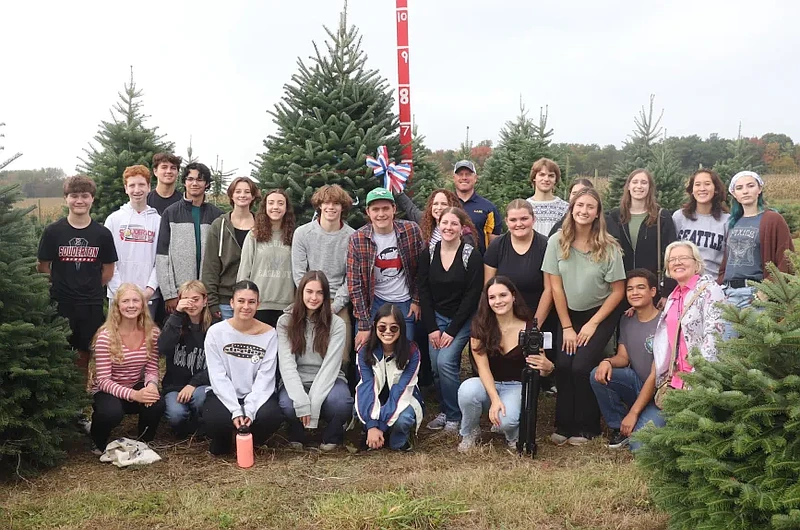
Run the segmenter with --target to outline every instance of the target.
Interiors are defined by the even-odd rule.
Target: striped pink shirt
[[[118,398],[130,401],[134,391],[132,387],[142,381],[142,376],[144,372],[144,383],[155,382],[157,385],[159,378],[159,372],[157,346],[158,328],[154,327],[152,340],[153,350],[148,361],[145,340],[136,350],[130,350],[122,343],[123,359],[122,363],[113,362],[109,352],[109,339],[107,330],[104,330],[98,335],[94,352],[95,356],[96,372],[92,393],[103,392],[110,394]]]

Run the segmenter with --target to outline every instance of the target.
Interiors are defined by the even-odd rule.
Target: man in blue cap
[[[469,160],[461,160],[454,165],[454,182],[456,193],[463,205],[464,209],[476,227],[479,233],[475,237],[481,252],[484,253],[489,243],[502,233],[502,219],[497,208],[492,202],[477,194],[475,188],[478,178],[474,164]]]
[[[395,199],[389,190],[378,187],[369,192],[366,199],[366,212],[370,222],[355,232],[350,239],[347,256],[347,284],[354,315],[357,322],[357,331],[354,343],[356,352],[368,341],[373,317],[384,303],[392,303],[400,307],[406,317],[406,336],[413,341],[415,321],[420,318],[420,311],[416,280],[418,259],[425,245],[418,225],[413,222],[395,219],[396,209]]]

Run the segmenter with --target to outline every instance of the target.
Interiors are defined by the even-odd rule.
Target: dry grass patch
[[[0,528],[17,530],[48,529],[110,530],[136,527],[203,530],[208,529],[294,528],[303,529],[412,529],[433,528],[642,529],[656,530],[666,528],[666,517],[652,506],[644,483],[627,452],[609,452],[599,439],[583,447],[556,447],[545,441],[551,431],[553,399],[542,399],[538,458],[533,460],[510,453],[499,436],[485,433],[482,445],[465,456],[456,451],[457,438],[441,434],[423,434],[415,452],[408,454],[381,452],[353,454],[345,450],[332,454],[284,449],[259,449],[253,469],[239,470],[233,458],[214,458],[208,454],[206,442],[163,443],[155,446],[164,461],[139,469],[122,470],[100,463],[83,446],[74,449],[68,463],[29,482],[0,484]],[[134,421],[126,421],[124,428],[135,430]]]

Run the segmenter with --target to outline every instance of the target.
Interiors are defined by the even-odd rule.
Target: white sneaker
[[[339,446],[339,444],[331,443],[321,443],[318,449],[322,452],[331,452],[336,450]]]
[[[293,450],[303,451],[305,448],[304,449],[304,444],[301,442],[294,441],[290,441],[288,445]]]
[[[427,429],[432,430],[442,430],[445,426],[447,422],[445,413],[439,413],[434,419],[427,424]]]
[[[568,437],[563,435],[556,432],[552,434],[551,433],[550,439],[552,443],[559,446],[564,445],[569,439]]]
[[[456,421],[446,421],[444,426],[443,431],[448,434],[458,434],[460,429],[460,422]]]
[[[457,448],[458,452],[464,453],[468,452],[476,446],[480,437],[480,430],[476,430],[462,437],[462,439]]]
[[[567,441],[570,445],[575,446],[579,446],[587,444],[590,440],[587,438],[583,436],[571,436]]]

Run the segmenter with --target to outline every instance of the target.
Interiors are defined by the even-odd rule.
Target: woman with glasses
[[[357,416],[365,431],[367,448],[373,450],[387,446],[392,450],[409,451],[413,448],[410,441],[411,429],[418,430],[423,417],[422,398],[416,383],[420,364],[420,354],[415,344],[405,337],[405,316],[395,304],[387,303],[380,307],[375,316],[367,344],[360,349],[357,355],[357,363],[361,379],[356,388],[355,407]]]
[[[725,327],[721,315],[721,310],[717,303],[725,300],[722,289],[711,276],[704,275],[705,267],[698,247],[689,241],[675,241],[666,248],[666,272],[678,285],[668,296],[656,329],[653,346],[656,388],[665,383],[676,390],[685,387],[679,374],[693,371],[688,357],[690,352],[697,348],[706,360],[715,361],[717,357],[716,340]]]

